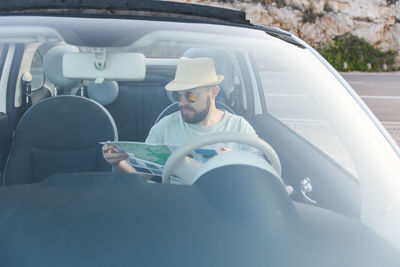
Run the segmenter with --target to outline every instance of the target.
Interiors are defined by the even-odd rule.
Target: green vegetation
[[[391,50],[385,51],[375,48],[365,40],[348,33],[340,36],[337,36],[330,42],[319,45],[317,49],[337,70],[344,71],[368,71],[372,72],[389,71],[400,71],[400,66],[396,60],[397,52]],[[315,10],[310,6],[303,6],[299,3],[287,0],[238,0],[244,2],[260,3],[263,7],[272,5],[281,8],[286,7],[293,10],[300,11],[303,24],[307,23],[316,24],[326,15],[335,11],[329,1],[324,4],[323,11],[320,12]],[[399,4],[400,0],[386,0],[387,5],[392,5]],[[373,22],[367,17],[357,19],[367,22]],[[218,0],[224,2],[233,2],[236,0]],[[395,17],[395,23],[400,23],[399,19]]]
[[[324,44],[316,49],[339,71],[389,71],[398,70],[395,65],[395,61],[396,51],[382,51],[373,47],[366,41],[348,33],[347,34],[335,37],[331,42]]]

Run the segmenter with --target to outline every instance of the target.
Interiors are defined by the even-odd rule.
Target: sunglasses
[[[185,97],[186,101],[190,103],[192,103],[196,102],[199,92],[187,91],[184,93],[173,92],[173,96],[174,100],[179,102],[182,101],[183,97]]]

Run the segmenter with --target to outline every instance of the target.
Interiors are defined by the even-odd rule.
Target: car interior
[[[79,80],[67,78],[62,73],[62,59],[64,54],[79,51],[78,47],[62,44],[51,47],[46,44],[36,49],[35,54],[41,53],[44,81],[41,87],[27,94],[28,101],[20,108],[14,110],[15,116],[14,120],[15,128],[10,153],[1,153],[8,156],[7,164],[3,159],[3,185],[8,185],[42,181],[53,174],[62,172],[103,171],[112,171],[101,157],[99,141],[115,140],[143,142],[152,126],[162,118],[178,110],[177,104],[165,89],[165,85],[174,78],[177,59],[146,58],[146,74],[144,79],[139,81],[105,81],[99,84],[91,80]],[[252,79],[260,78],[249,72],[244,66],[251,64],[251,68],[256,70],[256,66],[249,55],[238,53],[234,55],[222,50],[192,47],[186,50],[181,56],[188,57],[198,57],[205,56],[214,59],[217,72],[226,76],[221,85],[221,91],[216,101],[217,107],[245,117],[255,129],[259,137],[273,145],[281,161],[283,172],[282,176],[286,184],[295,188],[291,199],[308,202],[300,192],[301,182],[305,177],[312,177],[314,189],[310,198],[316,199],[319,206],[332,209],[346,215],[359,217],[359,207],[357,191],[357,180],[317,148],[269,114],[265,101],[259,103],[263,112],[256,113],[254,91],[242,89],[251,87]],[[264,99],[262,89],[258,88],[259,99]],[[26,168],[18,168],[20,162],[27,162]],[[240,69],[234,70],[234,61],[238,61]],[[343,205],[337,205],[338,194],[343,201]],[[322,168],[313,168],[316,160]],[[347,191],[343,192],[343,183],[348,184]],[[71,132],[65,131],[67,122],[70,126]],[[56,164],[47,164],[50,157]],[[49,111],[56,107],[56,112]],[[89,128],[87,121],[92,121]],[[24,90],[22,82],[20,90]],[[32,135],[34,129],[37,136]],[[21,47],[21,53],[26,49]],[[53,140],[54,144],[48,141]]]
[[[19,40],[18,31],[13,36],[15,43],[2,43],[0,57],[0,69],[9,74],[7,78],[1,77],[6,94],[6,112],[0,113],[0,171],[2,179],[0,207],[8,217],[0,221],[0,245],[7,241],[7,246],[0,251],[0,258],[10,258],[21,263],[37,260],[45,265],[53,263],[62,256],[66,265],[74,265],[73,258],[80,259],[80,266],[106,266],[140,262],[144,266],[173,265],[178,253],[181,266],[225,265],[230,266],[257,266],[260,261],[292,266],[302,259],[301,266],[323,266],[327,258],[336,263],[344,262],[350,266],[370,266],[396,262],[397,251],[383,239],[360,222],[361,210],[359,182],[355,175],[334,160],[322,150],[274,115],[272,111],[273,102],[268,99],[256,55],[246,50],[229,50],[220,45],[208,45],[195,35],[158,30],[146,35],[139,31],[121,41],[130,42],[123,54],[115,47],[104,45],[113,56],[122,56],[121,65],[132,64],[132,68],[107,73],[101,78],[96,64],[112,64],[118,61],[100,61],[105,52],[94,48],[93,42],[81,44],[72,41],[86,36],[65,31],[63,38],[47,29],[41,29],[42,36],[28,35],[35,41],[26,41],[27,36]],[[267,167],[259,168],[245,162],[228,165],[220,165],[205,172],[190,186],[146,182],[140,176],[114,172],[102,157],[100,142],[117,140],[143,142],[152,126],[165,116],[179,110],[176,103],[164,86],[174,78],[178,60],[181,57],[209,57],[214,60],[217,73],[225,76],[220,93],[216,100],[217,107],[244,117],[254,128],[259,138],[271,146],[278,156],[282,172],[279,178]],[[165,42],[167,35],[177,47],[173,57],[152,53],[150,46]],[[95,62],[90,73],[80,73],[78,62],[89,54],[101,59]],[[77,56],[77,60],[66,64],[67,55]],[[376,254],[376,262],[362,256]],[[125,79],[124,75],[138,75],[136,79]],[[237,160],[246,155],[240,153],[231,160]],[[100,39],[104,42],[112,42],[112,37]],[[20,205],[18,209],[12,206],[16,199]],[[137,58],[137,62],[129,62],[130,56]],[[66,69],[74,74],[67,78]],[[43,241],[39,247],[33,240]],[[20,251],[24,251],[24,257],[18,257]],[[269,167],[273,162],[264,161]]]

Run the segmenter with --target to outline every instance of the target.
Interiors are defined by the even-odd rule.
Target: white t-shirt
[[[152,127],[145,142],[152,144],[163,144],[175,146],[180,146],[189,142],[197,138],[198,136],[216,132],[237,132],[250,134],[256,136],[255,130],[252,127],[245,119],[240,116],[232,114],[226,111],[222,119],[218,124],[211,126],[201,126],[194,124],[187,123],[182,119],[180,110],[174,113],[165,117]],[[222,147],[229,148],[236,150],[254,151],[254,150],[245,145],[233,143],[222,143],[204,147],[210,149],[215,149],[216,151],[220,151]]]

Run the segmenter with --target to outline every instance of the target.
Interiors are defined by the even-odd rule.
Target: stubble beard
[[[207,99],[207,103],[206,107],[202,110],[198,111],[196,111],[188,106],[184,107],[191,109],[194,113],[193,115],[185,114],[182,110],[182,106],[181,108],[180,106],[182,119],[186,122],[191,124],[195,124],[200,122],[204,120],[207,116],[210,110],[211,97],[209,96]]]

